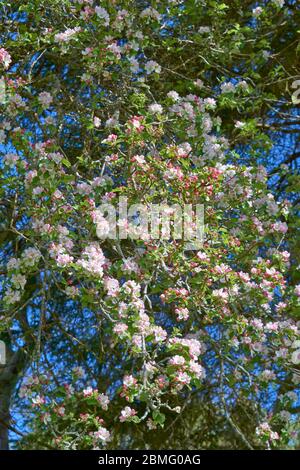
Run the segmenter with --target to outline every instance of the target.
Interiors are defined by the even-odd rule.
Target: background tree
[[[297,79],[297,26],[299,7],[296,2],[264,2],[261,12],[250,2],[153,2],[111,2],[107,5],[88,2],[29,1],[25,2],[2,2],[1,58],[5,72],[7,99],[3,106],[2,131],[5,168],[1,198],[3,278],[11,282],[5,266],[10,258],[21,258],[29,246],[41,250],[42,256],[35,264],[25,261],[27,281],[21,296],[12,306],[7,300],[7,284],[3,281],[3,293],[6,298],[6,312],[2,319],[2,333],[9,352],[9,361],[1,372],[1,428],[2,446],[7,448],[7,429],[37,426],[38,434],[29,435],[22,445],[53,446],[52,428],[43,436],[33,418],[38,407],[29,412],[22,388],[21,399],[16,397],[22,377],[28,374],[41,377],[46,371],[49,397],[58,393],[55,387],[73,380],[73,366],[82,366],[85,374],[79,383],[83,388],[88,384],[114,397],[106,421],[114,432],[110,446],[158,448],[176,422],[193,423],[196,438],[189,443],[171,432],[167,442],[170,448],[178,446],[242,448],[266,445],[257,439],[256,433],[262,416],[275,413],[274,427],[281,432],[281,446],[287,446],[286,423],[276,417],[282,410],[278,395],[294,392],[297,386],[297,365],[290,366],[285,359],[278,364],[269,356],[262,371],[256,362],[244,371],[236,369],[235,352],[225,350],[231,326],[212,307],[211,293],[206,291],[207,277],[201,278],[206,305],[198,298],[203,289],[194,285],[189,307],[196,310],[191,319],[177,326],[183,335],[190,333],[210,336],[202,363],[207,370],[207,381],[199,389],[183,390],[176,399],[166,394],[173,407],[188,403],[184,412],[177,417],[167,410],[152,417],[158,426],[166,419],[165,428],[154,435],[142,424],[138,426],[115,422],[123,401],[115,396],[125,371],[134,372],[136,362],[112,334],[111,318],[105,312],[106,290],[92,279],[84,279],[67,264],[55,267],[47,254],[65,234],[58,235],[57,226],[66,224],[72,238],[82,245],[98,240],[91,221],[83,220],[82,214],[90,211],[90,198],[98,205],[105,195],[118,190],[137,203],[149,177],[155,192],[146,200],[155,202],[163,194],[169,202],[178,202],[165,188],[164,165],[174,160],[167,147],[189,141],[194,155],[201,162],[196,173],[207,181],[211,176],[209,168],[219,168],[219,157],[224,155],[224,162],[234,165],[265,164],[272,175],[268,184],[282,200],[288,196],[293,205],[288,234],[278,240],[272,235],[266,240],[257,233],[245,239],[243,250],[234,246],[234,231],[229,238],[226,231],[218,242],[234,256],[246,256],[246,261],[231,267],[249,272],[252,257],[268,258],[262,244],[291,250],[292,259],[287,277],[290,285],[297,285],[297,211],[298,117],[291,96],[291,83]],[[149,285],[150,293],[144,292],[156,322],[170,330],[175,323],[174,309],[183,299],[174,299],[169,306],[159,302],[158,295],[175,282],[183,286],[189,277],[184,251],[170,250],[162,243],[154,257],[144,261],[138,257],[138,271],[129,276],[123,272],[113,274],[121,280],[130,278]],[[122,258],[136,257],[137,246],[131,242],[104,243],[105,256],[119,269]],[[254,334],[245,320],[248,310],[234,299],[235,325],[241,336]],[[205,187],[200,192],[200,200],[212,205],[210,238],[217,232],[216,201],[208,203],[210,196]],[[151,173],[133,165],[131,159],[144,147]],[[285,322],[297,320],[297,305],[292,293],[285,311]],[[144,118],[142,133],[125,136],[136,114]],[[223,224],[230,231],[241,196],[232,202],[228,191],[232,211]],[[18,404],[17,423],[9,423],[9,405]],[[269,347],[283,346],[283,341],[292,341],[292,332],[286,332]],[[178,164],[186,176],[195,171],[195,162]],[[213,263],[218,267],[217,258],[228,263],[228,253],[217,248]],[[83,288],[78,296],[65,292],[68,282]],[[102,141],[114,132],[120,138],[115,147]],[[100,176],[102,186],[90,193],[87,185]],[[283,408],[285,412],[298,413],[286,396]],[[105,156],[119,153],[119,160],[113,167]],[[161,289],[146,278],[156,265],[155,278]],[[267,380],[257,380],[258,373],[272,368]],[[152,103],[163,104],[164,116],[156,106],[154,113],[147,108]],[[57,190],[62,192],[67,206],[61,210]],[[224,273],[214,274],[213,284],[216,289]],[[259,395],[258,418],[250,418]],[[239,388],[233,378],[238,372],[244,377]],[[286,219],[286,206],[284,202],[280,207],[282,222]],[[19,156],[17,170],[13,166],[10,154]],[[72,221],[65,214],[69,204],[73,208]],[[174,187],[185,198],[190,197],[181,186]],[[43,220],[44,226],[31,227],[34,220]],[[264,320],[274,318],[274,304]],[[9,51],[12,61],[7,65],[4,51]],[[164,152],[162,160],[151,160],[159,152]],[[166,95],[173,90],[181,96],[179,107],[176,94]],[[96,308],[93,304],[98,297],[104,301]],[[218,182],[229,188],[227,177]],[[204,311],[204,318],[198,318],[199,307]],[[290,427],[295,426],[295,419],[289,416]],[[273,381],[273,389],[268,391],[268,380]],[[47,233],[47,223],[56,228]],[[251,188],[258,196],[263,189]],[[214,342],[218,338],[222,355]],[[79,442],[84,449],[91,442]],[[223,403],[230,402],[230,413]],[[254,382],[249,391],[249,376]],[[277,293],[277,303],[283,299]]]

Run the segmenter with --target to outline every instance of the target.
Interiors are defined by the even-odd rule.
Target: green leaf
[[[67,168],[70,168],[72,166],[68,159],[64,158],[63,157],[62,162]]]
[[[156,410],[154,411],[153,411],[152,415],[154,422],[162,426],[162,428],[166,418],[164,414]]]

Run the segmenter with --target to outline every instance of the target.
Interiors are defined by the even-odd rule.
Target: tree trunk
[[[9,390],[5,390],[5,388],[2,388],[2,383],[0,383],[1,390],[0,395],[0,451],[3,450],[8,450],[9,448],[8,437],[8,425],[10,418],[9,408],[10,400],[10,395]]]
[[[22,371],[25,365],[25,355],[21,350],[14,352],[7,350],[6,359],[6,364],[0,366],[0,450],[9,450],[9,442],[8,435],[10,423],[10,406],[17,381],[19,377],[20,371]]]

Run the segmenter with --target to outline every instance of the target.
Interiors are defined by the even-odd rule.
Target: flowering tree
[[[3,183],[0,197],[4,215],[2,243],[3,266],[1,329],[7,348],[7,365],[1,373],[0,409],[2,446],[7,446],[7,427],[22,435],[21,448],[92,449],[130,445],[123,436],[155,429],[170,430],[177,420],[185,417],[185,407],[200,400],[215,406],[218,423],[232,433],[232,442],[239,448],[284,448],[297,436],[297,388],[299,381],[300,346],[298,321],[300,287],[289,283],[290,254],[286,242],[290,203],[285,199],[276,200],[269,190],[267,172],[257,160],[258,145],[267,150],[271,142],[254,120],[236,121],[238,107],[247,115],[252,95],[259,101],[252,77],[247,81],[241,72],[233,81],[221,65],[208,68],[220,73],[218,85],[204,69],[202,82],[192,66],[192,80],[176,69],[177,46],[182,42],[181,59],[189,53],[188,44],[217,41],[221,30],[210,30],[203,25],[196,31],[198,11],[207,22],[214,15],[226,29],[226,3],[189,1],[129,2],[54,1],[27,1],[3,9],[6,42],[0,50],[5,89],[1,119]],[[153,222],[162,228],[165,219],[186,206],[204,206],[205,234],[202,246],[188,246],[183,236],[175,238],[167,231],[154,238],[141,220],[141,211],[163,203],[163,209]],[[280,12],[285,2],[274,1],[243,12],[245,24],[242,33],[238,27],[219,42],[235,57],[238,39],[247,34],[249,43],[262,16],[262,29],[273,27],[267,12]],[[9,423],[9,406],[17,385],[22,414],[20,427]],[[120,213],[121,199],[136,209],[128,219]],[[195,218],[193,212],[185,220],[185,231],[194,230]],[[114,211],[114,220],[105,216],[103,204]],[[210,63],[212,51],[204,51],[204,62]],[[178,32],[175,40],[169,32]]]

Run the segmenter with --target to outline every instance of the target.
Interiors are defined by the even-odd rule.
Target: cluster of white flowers
[[[7,153],[9,154],[4,155],[3,159],[5,166],[6,164],[9,168],[13,168],[17,162],[20,158],[17,154],[11,153]]]
[[[210,32],[210,27],[206,26],[201,26],[198,30],[199,34],[205,34]]]
[[[162,114],[163,110],[163,108],[160,104],[154,103],[150,105],[149,105],[148,109],[151,114]]]
[[[176,91],[172,90],[167,93],[167,97],[171,99],[172,101],[176,102],[180,100],[180,96],[179,95]]]
[[[160,13],[152,7],[148,7],[141,12],[140,17],[143,18],[150,18],[159,21],[161,17]]]
[[[257,7],[253,9],[252,12],[253,16],[257,18],[258,17],[262,14],[263,10],[261,7]]]
[[[101,248],[98,243],[92,243],[87,246],[84,250],[82,254],[83,258],[77,261],[77,264],[83,268],[87,271],[95,275],[102,277],[103,275],[103,267],[105,263],[105,257]]]
[[[6,305],[11,305],[16,303],[17,302],[21,299],[21,292],[18,290],[14,290],[10,288],[8,288],[3,298],[4,303],[8,304]]]
[[[42,256],[39,250],[33,247],[32,247],[25,249],[24,252],[23,251],[21,259],[22,264],[26,267],[34,267]]]
[[[231,82],[226,82],[222,83],[220,88],[222,93],[234,93],[235,91],[235,85]]]
[[[277,432],[272,431],[271,427],[270,426],[267,422],[263,422],[265,423],[261,423],[256,429],[256,435],[260,437],[265,437],[271,440],[278,440],[279,438],[279,436]]]
[[[26,276],[22,272],[26,271],[30,268],[35,266],[38,262],[42,254],[35,248],[31,247],[24,250],[24,251],[19,259],[13,257],[8,261],[7,266],[7,270],[10,275],[10,281],[11,285],[6,291],[3,299],[5,304],[10,305],[14,304],[20,300],[26,283]]]
[[[55,34],[54,39],[57,42],[69,42],[75,35],[81,31],[81,29],[80,27],[76,27],[73,29],[68,28],[66,31],[59,33]]]
[[[154,72],[159,74],[161,71],[161,66],[155,61],[151,60],[147,62],[146,61],[145,67],[146,73],[149,74],[153,73]]]
[[[115,42],[113,42],[107,46],[107,50],[114,54],[116,57],[116,58],[120,59],[121,57],[122,48]]]
[[[96,6],[95,9],[95,11],[97,15],[99,18],[104,20],[104,25],[107,26],[109,25],[110,19],[109,15],[106,9],[102,7],[98,6]]]
[[[248,85],[246,81],[244,80],[242,80],[234,84],[235,83],[230,82],[223,82],[221,85],[221,92],[222,94],[229,93],[234,93],[238,90],[246,90],[248,89]]]
[[[284,6],[285,2],[285,0],[272,0],[272,3],[276,6],[282,8]]]
[[[139,63],[137,59],[134,57],[130,57],[129,60],[130,65],[130,69],[132,73],[136,73],[138,72],[140,67],[139,68]]]
[[[41,105],[45,108],[49,107],[53,101],[53,98],[51,94],[47,92],[41,92],[38,96],[38,100]]]

